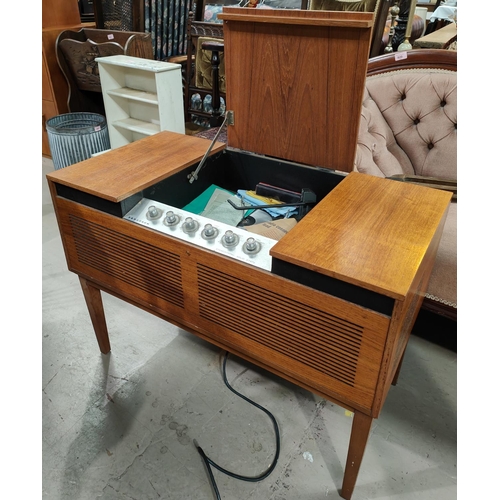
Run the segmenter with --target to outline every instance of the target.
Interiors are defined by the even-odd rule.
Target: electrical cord
[[[276,420],[270,411],[248,398],[234,389],[228,382],[226,372],[226,364],[229,353],[226,352],[224,357],[223,366],[223,379],[226,386],[235,394],[249,403],[266,413],[272,421],[275,432],[276,440],[276,449],[274,458],[268,469],[258,476],[245,476],[234,473],[222,467],[216,463],[207,456],[199,445],[195,439],[194,443],[205,464],[210,480],[214,492],[217,500],[221,499],[219,491],[212,471],[212,467],[229,476],[236,479],[249,482],[258,482],[268,477],[273,471],[277,464],[280,452],[280,438],[278,425]]]

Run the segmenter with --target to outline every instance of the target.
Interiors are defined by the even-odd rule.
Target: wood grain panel
[[[307,359],[310,366],[325,374],[354,387],[355,377],[363,331],[361,326],[336,316],[324,314],[321,308],[306,307],[299,301],[284,298],[281,294],[272,293],[247,281],[236,279],[232,276],[207,266],[198,265],[198,276],[201,316],[271,348],[280,353],[302,362]],[[252,303],[248,303],[248,296],[252,296]],[[272,303],[277,305],[272,309],[268,309]]]
[[[214,271],[217,276],[222,275],[224,284],[231,285],[228,292],[224,297],[224,287],[219,287],[215,278],[210,286],[198,282],[197,289],[207,286],[206,294],[200,294],[200,315],[196,322],[199,327],[210,332],[211,338],[226,342],[228,346],[269,365],[273,369],[297,380],[299,385],[313,387],[333,400],[370,412],[379,375],[389,322],[389,318],[312,289],[230,260],[224,261],[211,258],[201,251],[196,259],[198,264]],[[209,290],[216,299],[221,318],[204,316],[202,298],[206,299]],[[350,367],[356,365],[353,386],[337,376],[344,360],[344,376],[349,376]],[[335,358],[337,367],[329,367],[330,373],[326,374],[322,368]],[[246,288],[250,290],[247,300],[247,309],[242,309],[244,292]],[[362,328],[361,343],[356,347],[355,332]],[[303,328],[303,332],[292,326],[295,319]],[[294,351],[293,345],[303,346],[301,353]],[[355,351],[362,362],[353,361]],[[213,306],[209,314],[216,314],[217,306]],[[286,353],[287,345],[292,351]]]
[[[354,11],[347,12],[335,11],[329,11],[297,10],[293,9],[287,10],[254,10],[250,8],[244,8],[224,7],[223,12],[217,16],[224,21],[254,22],[271,24],[322,26],[369,28],[373,26],[373,15],[369,13]]]
[[[370,412],[376,390],[390,318],[242,263],[199,248],[144,227],[61,198],[56,197],[63,242],[70,270],[157,314],[171,318],[188,329],[198,332],[235,352],[249,356],[307,387],[315,387],[318,392],[356,408]]]
[[[373,407],[373,416],[377,417],[381,410],[393,380],[398,371],[414,324],[426,292],[446,219],[446,212],[437,227],[431,241],[428,246],[420,266],[408,293],[404,300],[396,302],[395,305],[387,338],[387,342],[382,363],[380,376]]]
[[[100,272],[180,307],[183,307],[183,300],[180,258],[178,254],[166,251],[107,227],[87,220],[75,215],[69,214],[69,220],[79,264],[90,267]]]
[[[329,53],[326,69],[329,85],[327,90],[325,106],[327,122],[326,126],[327,136],[324,148],[321,142],[315,141],[316,147],[325,151],[320,163],[313,164],[346,172],[351,172],[354,166],[363,95],[365,87],[366,73],[371,36],[371,30],[354,30],[330,28]]]
[[[306,164],[350,172],[354,161],[362,98],[365,83],[373,13],[355,13],[362,27],[349,25],[352,13],[320,11],[310,11],[299,13],[288,11],[276,11],[267,16],[259,12],[241,15],[234,9],[227,8],[221,17],[225,20],[224,29],[227,87],[227,107],[234,111],[234,126],[228,127],[228,144],[236,148]]]
[[[58,219],[69,269],[86,278],[105,285],[118,293],[124,294],[130,299],[137,299],[156,309],[173,313],[180,311],[184,305],[181,262],[179,254],[172,245],[167,248],[157,245],[154,238],[138,239],[134,233],[135,225],[131,225],[120,219],[86,207],[77,203],[58,198]]]
[[[398,300],[404,300],[410,290],[416,274],[435,233],[446,214],[452,194],[444,191],[401,183],[354,172],[349,175],[294,228],[271,249],[271,256],[368,289]]]
[[[167,131],[163,131],[154,135],[110,151],[98,156],[59,170],[48,175],[48,179],[84,192],[95,195],[113,202],[118,202],[132,195],[201,160],[212,142],[208,140]],[[213,148],[211,154],[221,151],[226,145],[222,143],[216,143]]]

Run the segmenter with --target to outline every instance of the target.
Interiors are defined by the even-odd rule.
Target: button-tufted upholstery
[[[441,53],[445,52],[447,60],[455,57],[455,70],[432,67],[425,68],[419,63],[412,67],[412,59],[408,56],[408,64],[401,63],[399,69],[393,70],[389,63],[394,61],[395,55],[383,56],[370,60],[362,109],[354,170],[379,177],[387,177],[402,174],[436,178],[446,180],[457,180],[457,95],[456,54],[449,55],[450,51],[430,50],[415,50],[408,54],[416,59],[430,52],[434,60]],[[450,207],[427,293],[426,302],[444,305],[448,316],[452,315],[449,310],[457,308],[457,205],[454,201]],[[379,60],[376,74],[370,75],[370,66],[374,60]],[[388,62],[387,72],[383,67],[384,57]],[[440,66],[434,61],[433,66]]]
[[[367,78],[360,128],[357,164],[358,170],[375,175],[388,176],[399,173],[452,179],[456,180],[457,150],[457,92],[456,73],[434,69],[416,69],[407,71],[398,71],[376,75]]]

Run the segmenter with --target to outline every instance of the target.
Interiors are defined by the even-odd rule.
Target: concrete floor
[[[221,378],[222,351],[174,326],[103,293],[112,350],[108,356],[100,354],[77,277],[67,270],[59,233],[44,175],[54,169],[51,160],[42,159],[43,253],[43,498],[54,500],[90,500],[215,499],[203,462],[192,442],[195,438],[212,460],[244,476],[258,475],[269,466],[275,451],[275,439],[270,418],[229,391]],[[457,494],[457,353],[412,335],[397,386],[390,391],[380,418],[374,423],[352,499],[456,500]],[[231,355],[227,367],[228,378],[233,387],[272,412],[280,425],[281,450],[278,465],[269,478],[256,483],[240,481],[213,471],[222,499],[299,500],[326,498],[338,499],[344,471],[352,416],[341,408]]]

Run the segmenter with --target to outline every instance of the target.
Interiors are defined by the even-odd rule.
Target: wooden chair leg
[[[104,354],[108,354],[110,351],[110,345],[104,310],[102,301],[101,292],[99,289],[89,283],[86,279],[79,277],[84,296],[91,319],[97,340],[100,350]]]
[[[348,453],[341,493],[341,497],[347,500],[350,500],[354,489],[360,467],[368,439],[373,418],[360,412],[355,412],[352,427]]]
[[[211,127],[220,126],[223,120],[221,117],[220,104],[221,106],[219,83],[219,69],[221,60],[220,57],[220,52],[224,52],[224,42],[211,41],[209,42],[202,42],[202,50],[208,50],[212,52],[211,58],[212,72],[212,103],[213,111],[209,121]]]

